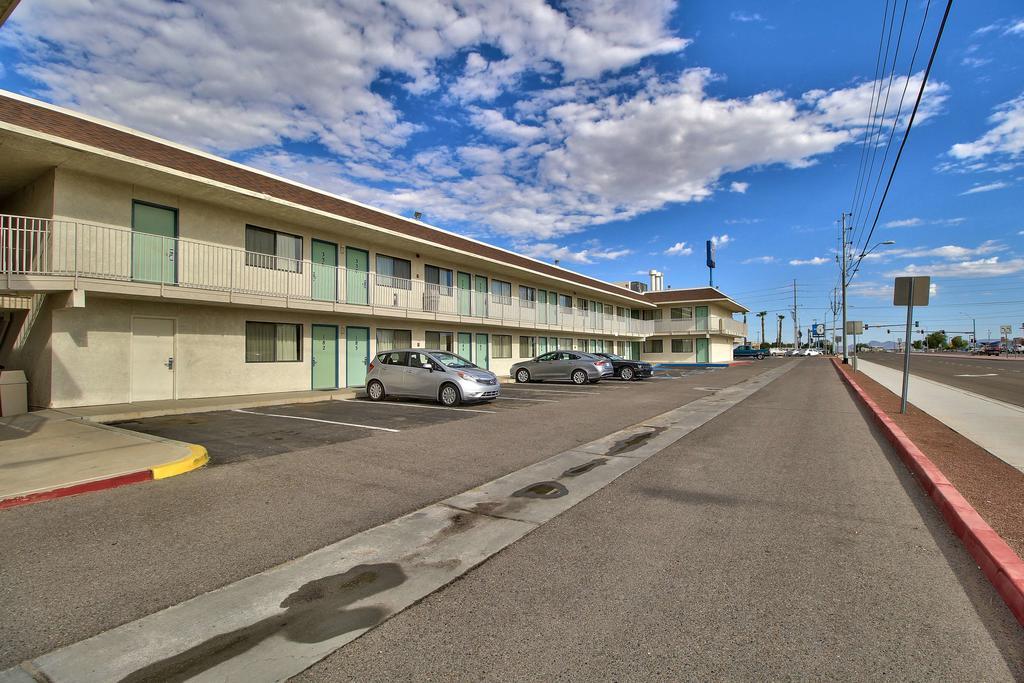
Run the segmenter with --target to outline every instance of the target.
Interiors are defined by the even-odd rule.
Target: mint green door
[[[160,283],[177,283],[177,210],[136,201],[132,204],[132,279],[138,281]]]
[[[337,301],[337,280],[338,248],[336,244],[313,239],[311,243],[312,299],[320,301]]]
[[[488,335],[483,333],[478,333],[476,336],[476,351],[475,364],[480,367],[485,369],[489,369],[489,342]]]
[[[488,281],[487,277],[477,275],[474,279],[474,297],[473,314],[477,316],[484,317],[488,315],[487,299],[488,289]]]
[[[697,306],[695,309],[695,320],[696,330],[701,331],[708,331],[708,306]]]
[[[537,356],[547,353],[548,350],[547,345],[547,337],[539,337],[537,343]]]
[[[338,327],[333,325],[312,325],[312,352],[311,356],[312,370],[312,389],[332,389],[338,387]]]
[[[346,247],[346,302],[353,304],[368,304],[368,252],[359,248]]]
[[[468,273],[458,272],[456,281],[457,289],[457,296],[458,314],[463,315],[471,315],[472,309],[472,276]]]
[[[538,290],[537,295],[537,323],[547,324],[547,308],[548,294],[546,290]]]
[[[456,353],[466,359],[472,361],[472,333],[459,332],[457,335],[457,348]]]
[[[369,330],[365,327],[346,327],[346,387],[356,387],[364,385],[369,359]]]
[[[699,363],[705,363],[709,362],[709,340],[705,338],[698,338],[696,341],[696,361]]]

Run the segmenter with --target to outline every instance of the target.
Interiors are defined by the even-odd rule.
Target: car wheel
[[[763,360],[765,357],[763,353],[760,353],[756,355],[756,358],[759,360]]]
[[[572,382],[577,385],[583,385],[587,383],[589,379],[586,371],[579,369],[572,372],[570,377]]]
[[[635,374],[633,369],[629,367],[624,367],[620,372],[620,378],[625,381],[630,381],[634,379]]]
[[[383,384],[377,380],[372,380],[367,387],[367,396],[372,401],[381,401],[385,396],[385,390]]]
[[[515,378],[517,383],[528,383],[530,380],[530,375],[529,371],[524,368],[520,368],[516,373]]]
[[[460,402],[460,396],[459,391],[455,385],[447,383],[440,388],[439,397],[439,402],[446,407],[452,407],[457,406]]]

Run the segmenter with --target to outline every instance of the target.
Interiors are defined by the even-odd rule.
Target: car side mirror
[[[421,367],[422,367],[431,371],[432,373],[433,369],[433,365],[431,363],[427,362],[428,363],[423,363]]]

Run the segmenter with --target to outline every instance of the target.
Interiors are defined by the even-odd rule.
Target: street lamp
[[[881,246],[894,245],[896,242],[893,240],[887,240],[878,243],[866,251],[864,251],[859,255],[858,260],[863,260],[867,255],[871,253],[876,249]]]
[[[963,312],[959,312],[959,314],[971,319],[972,321],[972,342],[971,347],[972,349],[976,348],[977,344],[977,339],[976,318],[970,313]]]
[[[842,261],[841,272],[842,300],[842,321],[843,327],[842,334],[843,363],[848,365],[849,361],[846,331],[847,317],[847,287],[858,270],[865,257],[880,246],[896,244],[894,240],[886,240],[878,243],[866,251],[862,251],[852,269],[853,272],[848,275],[847,254],[848,243],[846,238],[845,213],[843,219]]]

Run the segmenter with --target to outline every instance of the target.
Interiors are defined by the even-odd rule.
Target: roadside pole
[[[906,342],[904,346],[904,362],[900,414],[906,414],[909,386],[911,339],[913,324],[913,312],[914,306],[927,306],[930,292],[930,277],[926,276],[895,278],[893,306],[905,305],[907,309],[906,330]]]
[[[842,261],[841,271],[842,319],[843,339],[842,343],[843,363],[848,365],[849,361],[846,331],[847,325],[847,235],[845,224],[845,219],[847,215],[844,211],[841,217],[841,263]]]

